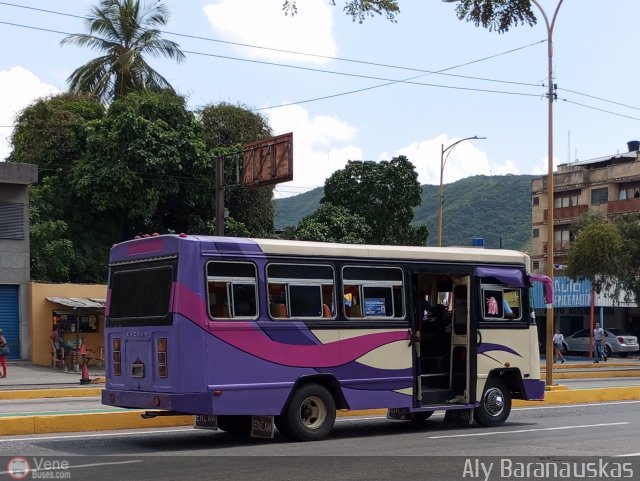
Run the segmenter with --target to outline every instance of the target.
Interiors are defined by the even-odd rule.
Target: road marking
[[[626,454],[616,455],[613,457],[639,457],[640,455],[640,453],[630,453],[632,454]]]
[[[35,441],[44,440],[76,439],[113,436],[119,437],[122,436],[126,436],[152,434],[162,434],[178,432],[183,432],[204,433],[204,430],[197,430],[192,427],[188,428],[170,429],[147,431],[119,432],[106,432],[102,431],[99,433],[86,434],[70,435],[46,436],[39,437],[34,436],[26,438],[16,438],[4,439],[0,438],[0,443],[5,442]]]
[[[454,438],[469,437],[486,436],[519,433],[533,432],[554,431],[561,430],[580,429],[597,427],[627,425],[631,422],[619,422],[617,423],[606,423],[586,425],[565,426],[561,426],[546,428],[538,428],[503,431],[497,431],[476,433],[472,433],[451,435],[431,436],[427,437],[431,439]]]
[[[640,403],[640,400],[630,400],[626,401],[613,401],[593,403],[573,404],[551,405],[534,406],[528,407],[523,407],[513,408],[514,411],[527,410],[552,409],[570,408],[581,407],[590,407],[611,405],[626,404],[633,404]]]

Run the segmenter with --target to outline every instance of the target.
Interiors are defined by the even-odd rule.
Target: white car
[[[626,357],[630,353],[634,353],[640,351],[640,346],[636,337],[616,328],[604,329],[605,335],[605,354],[608,358],[613,354],[617,354],[621,357]],[[569,336],[565,337],[565,345],[563,350],[567,352],[581,352],[588,353],[590,346],[590,329],[582,329]]]

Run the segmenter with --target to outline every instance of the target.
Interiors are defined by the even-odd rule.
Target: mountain
[[[536,176],[526,175],[486,176],[480,175],[462,179],[458,181],[444,186],[443,231],[443,246],[471,245],[473,237],[483,237],[485,247],[528,250],[531,242],[531,181]],[[292,197],[274,200],[275,216],[275,228],[282,228],[295,225],[305,216],[315,211],[323,195],[323,188],[317,188],[308,192]],[[414,223],[427,223],[430,230],[428,245],[437,245],[438,215],[438,196],[439,186],[423,185],[422,202],[415,210]]]

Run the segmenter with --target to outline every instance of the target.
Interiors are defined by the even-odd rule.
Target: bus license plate
[[[201,429],[208,429],[215,430],[218,428],[217,423],[217,415],[196,415],[195,418],[194,428]]]
[[[265,438],[269,439],[274,437],[274,416],[252,416],[251,437],[256,438]]]

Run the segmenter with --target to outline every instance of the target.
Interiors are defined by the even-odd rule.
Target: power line
[[[527,86],[532,86],[537,87],[541,84],[536,84],[521,82],[492,79],[454,74],[444,73],[445,71],[469,65],[483,61],[520,50],[546,42],[546,39],[540,40],[524,46],[515,48],[504,52],[479,59],[455,66],[435,71],[420,69],[413,67],[400,66],[348,58],[330,56],[297,51],[236,42],[163,30],[158,30],[163,33],[175,36],[249,48],[258,49],[282,53],[319,58],[330,60],[361,64],[365,65],[404,70],[430,74],[436,74],[467,79]],[[91,18],[72,14],[50,10],[19,5],[7,2],[0,2],[0,5],[5,5],[53,14],[86,20]]]
[[[640,108],[617,102],[605,99],[595,96],[575,91],[567,89],[559,88],[557,89],[559,90],[569,92],[574,94],[583,96],[609,103],[636,110],[640,110]]]
[[[263,110],[316,101],[355,93],[400,83],[449,89],[501,94],[539,97],[538,93],[534,94],[486,89],[414,82],[414,79],[433,74],[440,74],[444,71],[479,62],[544,42],[544,40],[498,54],[437,71],[427,71],[354,60],[328,57],[337,60],[350,61],[388,67],[425,72],[425,74],[404,79],[391,79],[380,77],[320,69],[236,57],[184,50],[184,52],[194,55],[246,62],[322,73],[381,81],[386,83],[378,85],[341,93],[318,97],[311,99],[253,110]],[[0,21],[1,24],[62,35],[71,35],[70,33],[52,29],[8,22]],[[0,4],[82,19],[86,19],[86,17],[19,5],[1,1]],[[640,120],[633,117],[571,101],[563,99],[567,102],[602,112],[635,120]],[[458,76],[467,79],[498,82],[529,86],[540,86],[537,84],[530,84],[475,77]],[[593,96],[565,89],[578,95],[584,95],[596,99],[630,108],[636,108],[627,105]],[[233,43],[203,37],[201,39],[225,43]],[[268,48],[243,44],[243,46],[258,48]],[[292,51],[289,53],[297,53],[301,55],[315,55]],[[167,32],[176,35],[189,35]],[[12,126],[3,126],[8,129]]]
[[[401,83],[459,90],[474,91],[488,93],[498,93],[502,94],[539,97],[539,94],[534,94],[475,88],[469,87],[460,87],[437,84],[431,84],[399,79],[391,79],[367,75],[335,71],[310,67],[299,66],[259,60],[242,58],[216,54],[183,50],[184,53],[195,55],[250,63],[288,68],[305,71],[309,71],[334,75],[344,76],[389,82],[388,84]],[[0,23],[17,27],[31,29],[65,35],[72,35],[69,33],[55,30],[8,22],[0,21]]]
[[[587,105],[577,102],[566,99],[560,99],[568,103],[576,105],[593,110],[599,111],[605,113],[629,119],[634,120],[640,121],[640,118],[630,116],[614,112],[608,110],[595,107]]]

